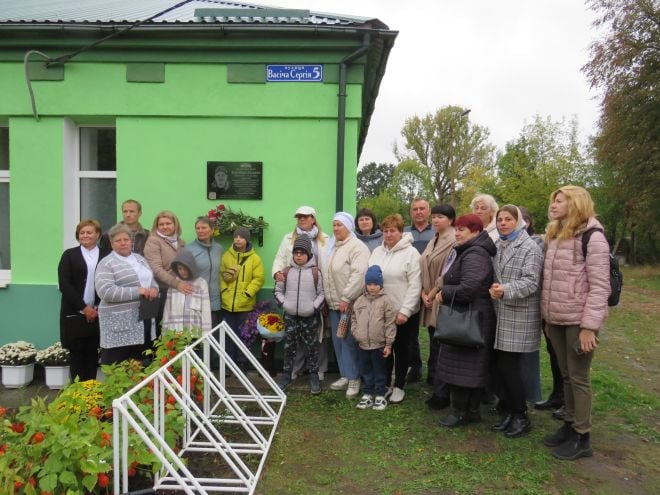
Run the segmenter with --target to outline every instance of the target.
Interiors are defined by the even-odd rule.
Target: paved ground
[[[27,387],[16,389],[9,389],[0,385],[0,406],[4,407],[13,408],[23,405],[29,405],[32,397],[37,396],[47,397],[51,399],[57,395],[58,391],[49,389],[45,384],[44,370],[39,366],[35,366],[33,382]]]

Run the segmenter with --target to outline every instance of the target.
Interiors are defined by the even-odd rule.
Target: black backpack
[[[610,252],[609,255],[609,268],[611,293],[608,299],[608,306],[612,307],[618,305],[623,285],[623,275],[620,270],[617,258]],[[598,228],[592,228],[585,231],[582,236],[582,251],[584,259],[586,260],[587,254],[587,248],[590,238],[594,231],[602,231]]]

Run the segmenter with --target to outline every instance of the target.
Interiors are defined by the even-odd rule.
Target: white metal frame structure
[[[286,396],[270,376],[227,324],[223,322],[207,335],[201,338],[119,398],[113,401],[114,495],[129,491],[128,465],[129,431],[135,432],[163,465],[154,478],[154,489],[182,491],[189,495],[222,492],[253,494],[263,467],[286,401]],[[164,441],[167,396],[173,397],[184,419],[181,448],[177,453]],[[253,367],[255,374],[249,378],[227,354],[225,345],[227,337],[231,339]],[[153,382],[153,412],[147,417],[138,407],[134,400],[135,394]],[[195,459],[200,463],[201,455],[206,463],[210,456],[224,477],[207,478],[195,476]],[[191,376],[192,369],[204,382],[203,404],[196,403]],[[180,384],[169,369],[177,360],[182,362],[182,378]],[[212,371],[210,364],[217,355],[219,370]],[[203,348],[203,359],[196,353],[196,349]],[[225,371],[232,372],[233,378],[227,378]],[[185,456],[191,456],[191,462],[184,462]]]

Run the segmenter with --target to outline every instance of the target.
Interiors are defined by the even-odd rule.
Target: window
[[[106,127],[81,127],[79,138],[79,196],[80,200],[79,211],[79,220],[90,218],[100,221],[104,232],[116,223],[116,129]]]
[[[0,126],[0,287],[4,287],[10,280],[10,269],[11,265],[10,248],[9,181],[10,181],[9,162],[9,129],[5,126]]]
[[[75,227],[80,220],[89,218],[99,220],[104,232],[117,222],[116,201],[116,129],[112,126],[79,126],[67,118],[65,126],[64,193],[65,202],[64,209],[64,249],[78,245],[74,237]]]

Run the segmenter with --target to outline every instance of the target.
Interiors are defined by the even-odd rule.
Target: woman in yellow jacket
[[[261,259],[250,243],[250,230],[240,226],[234,233],[234,241],[232,246],[223,254],[220,267],[221,283],[221,296],[222,318],[232,329],[237,336],[241,336],[241,328],[248,314],[253,310],[256,303],[258,293],[264,283],[264,269]],[[245,359],[240,356],[236,347],[229,338],[226,343],[226,348],[229,355],[234,362],[245,362]]]

